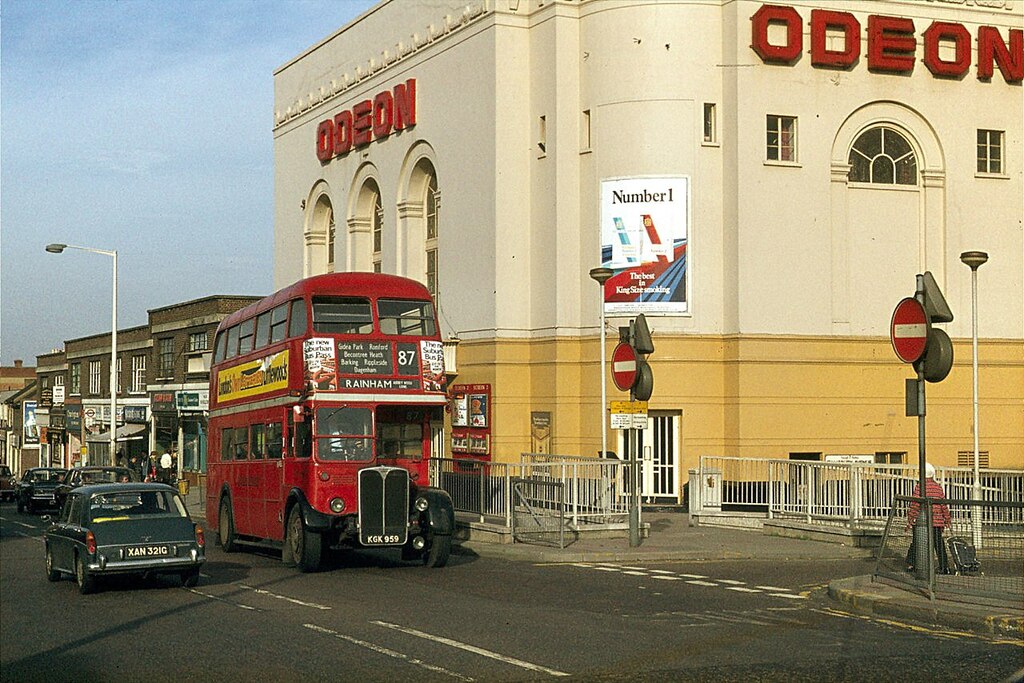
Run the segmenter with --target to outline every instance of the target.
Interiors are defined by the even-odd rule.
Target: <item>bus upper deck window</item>
[[[436,329],[433,314],[431,301],[413,300],[381,299],[377,303],[381,329],[382,334],[421,336],[432,336],[436,334]]]
[[[313,314],[313,328],[316,332],[332,334],[370,334],[373,330],[372,312],[368,299],[354,298],[328,297],[315,297],[312,302]]]

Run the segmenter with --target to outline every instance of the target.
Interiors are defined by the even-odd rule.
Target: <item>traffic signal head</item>
[[[644,314],[639,314],[631,324],[632,332],[632,337],[631,344],[638,354],[647,355],[654,352],[654,346]]]

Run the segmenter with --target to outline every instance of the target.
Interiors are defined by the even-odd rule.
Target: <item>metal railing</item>
[[[767,518],[782,517],[798,518],[805,521],[882,528],[897,496],[911,496],[918,481],[918,467],[911,465],[864,463],[839,463],[711,456],[701,456],[699,471],[691,471],[690,512],[713,513],[723,510],[764,513]],[[1005,502],[1024,503],[1024,471],[985,469],[980,472],[982,502]],[[970,467],[938,467],[936,478],[950,498],[971,499],[973,488],[973,473]]]
[[[1019,605],[1024,598],[1024,503],[963,499],[932,499],[897,495],[887,519],[875,571],[876,577],[920,590],[931,598],[973,595],[980,602],[1009,600]],[[939,506],[949,507],[950,523],[941,532],[941,547],[936,546],[936,534],[927,532],[937,526],[941,528],[944,512]],[[973,552],[975,563],[958,562],[951,539],[957,539],[955,545],[968,548],[967,557]],[[919,527],[912,526],[911,521],[918,510],[924,523]],[[974,524],[976,515],[981,515],[983,524]]]
[[[536,486],[534,502],[541,509],[559,509],[575,529],[583,525],[628,521],[627,463],[615,460],[579,459],[571,458],[534,461],[525,455],[521,463],[485,462],[469,458],[434,458],[430,460],[431,482],[449,492],[456,511],[472,513],[478,516],[480,522],[488,522],[511,527],[516,505],[512,481],[532,481],[559,484],[555,487]],[[543,501],[543,491],[558,492],[558,499]]]

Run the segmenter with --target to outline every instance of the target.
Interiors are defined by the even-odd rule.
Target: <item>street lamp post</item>
[[[597,267],[590,270],[588,275],[600,285],[600,328],[601,360],[600,364],[601,372],[601,387],[600,424],[602,444],[601,457],[607,457],[607,432],[605,412],[607,404],[606,379],[606,368],[605,357],[606,349],[605,298],[604,289],[606,281],[612,277],[613,269],[606,267]]]
[[[972,273],[972,346],[973,392],[973,485],[972,498],[977,501],[981,498],[979,451],[979,432],[978,428],[979,416],[978,381],[978,325],[977,274],[978,268],[988,261],[988,253],[981,251],[965,251],[960,256],[961,261],[971,269]],[[981,510],[976,506],[972,511],[972,530],[973,542],[976,548],[981,548]]]
[[[112,257],[112,306],[111,329],[111,351],[109,381],[110,401],[110,449],[109,456],[111,464],[114,464],[116,449],[116,416],[117,372],[116,365],[117,325],[117,250],[104,250],[87,247],[56,243],[51,243],[44,248],[47,252],[59,254],[66,249],[73,249],[102,254]]]

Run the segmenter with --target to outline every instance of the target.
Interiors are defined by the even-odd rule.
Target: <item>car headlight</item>
[[[421,496],[417,498],[414,505],[416,509],[420,512],[425,512],[429,507],[429,502],[426,498]]]

